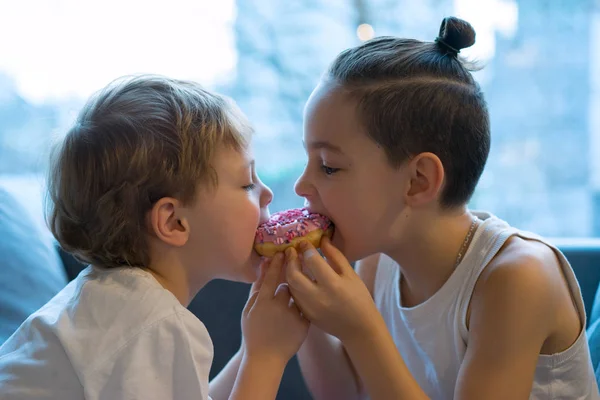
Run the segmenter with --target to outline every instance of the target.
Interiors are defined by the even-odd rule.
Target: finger
[[[291,297],[288,284],[284,283],[281,283],[277,288],[274,296],[276,300],[281,302],[286,305],[289,305]]]
[[[278,285],[283,283],[287,283],[286,278],[286,263],[285,261],[286,257],[284,252],[284,256],[281,269],[279,276]]]
[[[259,293],[257,290],[256,292],[252,292],[245,306],[243,311],[243,315],[247,316],[249,314],[257,300]]]
[[[354,270],[350,264],[345,256],[333,245],[328,237],[323,237],[320,244],[321,251],[322,251],[329,264],[340,274],[354,273]]]
[[[259,275],[257,279],[252,285],[250,289],[250,297],[254,292],[259,292],[265,277],[266,271],[269,265],[271,259],[267,259],[263,261],[259,267]]]
[[[272,259],[269,266],[266,269],[265,276],[262,282],[261,287],[259,293],[259,298],[273,298],[273,297],[278,286],[282,267],[283,263],[284,257],[283,253],[277,253]]]
[[[290,300],[300,311],[302,313],[311,308],[311,304],[318,296],[318,288],[316,283],[314,282],[302,272],[302,267],[296,250],[292,248],[286,251],[286,276],[292,298]]]
[[[301,252],[299,253],[297,253],[298,260],[301,266],[302,273],[306,275],[312,282],[316,281],[315,277],[312,274],[308,268],[304,266],[303,255]]]
[[[285,253],[286,257],[286,266],[285,270],[287,283],[293,291],[299,291],[303,293],[309,293],[315,289],[313,281],[302,272],[302,266],[298,257],[298,254],[294,248],[288,248]]]
[[[295,310],[300,318],[305,321],[310,322],[310,321],[297,303],[296,304],[293,300],[289,303],[289,307]]]
[[[305,241],[300,244],[300,249],[303,255],[304,264],[315,278],[318,284],[330,284],[340,277],[327,262],[323,259],[311,243]]]

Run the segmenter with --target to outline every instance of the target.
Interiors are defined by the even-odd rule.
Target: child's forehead
[[[315,90],[306,104],[304,118],[305,116],[304,124],[305,128],[313,128],[317,131],[336,133],[342,131],[346,132],[355,130],[359,130],[363,127],[359,120],[358,111],[358,105],[356,99],[349,95],[347,91],[335,84],[325,82],[320,84]]]
[[[217,169],[236,171],[243,170],[254,167],[254,158],[251,146],[244,148],[238,150],[227,146],[221,146],[215,153],[213,161]]]
[[[336,115],[325,112],[317,116],[306,121],[303,138],[305,148],[309,151],[314,150],[322,150],[334,155],[348,155],[352,153],[361,153],[373,144],[360,123],[344,117],[340,114]]]
[[[347,95],[347,91],[337,83],[330,80],[321,80],[311,94],[305,106],[305,117],[320,115],[335,117],[336,116],[330,114],[332,111],[337,113],[344,111],[351,111],[351,107],[352,103]],[[330,112],[324,112],[325,110]]]

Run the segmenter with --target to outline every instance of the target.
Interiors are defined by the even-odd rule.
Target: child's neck
[[[401,282],[402,304],[408,307],[422,303],[431,297],[444,285],[455,269],[459,260],[459,253],[463,256],[471,240],[465,241],[469,233],[477,227],[473,223],[475,217],[465,209],[442,216],[438,215],[426,218],[417,225],[411,229],[411,234],[397,250],[387,254],[401,266],[402,276]]]
[[[175,296],[183,306],[187,307],[200,290],[208,281],[198,277],[194,277],[190,276],[180,259],[173,252],[165,251],[153,255],[151,264],[147,269],[161,285]]]

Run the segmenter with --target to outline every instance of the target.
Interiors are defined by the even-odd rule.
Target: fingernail
[[[309,249],[303,252],[303,256],[306,260],[307,259],[317,254],[317,251],[313,249]]]
[[[308,242],[304,241],[301,241],[299,244],[299,249],[303,252],[304,252],[309,249],[309,247]]]
[[[277,290],[285,290],[289,292],[289,285],[286,283],[282,283],[278,286]]]

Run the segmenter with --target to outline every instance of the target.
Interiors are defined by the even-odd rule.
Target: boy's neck
[[[459,260],[459,255],[464,256],[477,225],[473,224],[475,217],[465,209],[449,214],[432,216],[425,218],[416,226],[412,228],[410,236],[399,246],[389,256],[400,265],[402,274],[402,290],[403,306],[413,306],[424,302],[438,291],[453,273]]]
[[[193,277],[189,275],[180,259],[168,250],[159,255],[155,254],[152,256],[153,261],[147,269],[162,286],[176,297],[183,306],[187,307],[199,291],[207,282],[199,282],[198,277]]]

